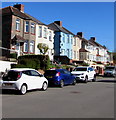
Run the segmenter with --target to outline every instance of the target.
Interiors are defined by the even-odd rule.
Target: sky
[[[55,21],[62,21],[63,27],[64,27],[70,31],[75,34],[77,34],[77,32],[83,32],[83,35],[85,39],[89,40],[91,36],[92,37],[96,37],[96,41],[102,45],[105,45],[109,50],[110,51],[114,51],[114,2],[2,2],[2,8],[9,6],[13,6],[16,3],[24,4],[24,12],[27,13],[36,18],[42,22],[46,24],[49,24]]]

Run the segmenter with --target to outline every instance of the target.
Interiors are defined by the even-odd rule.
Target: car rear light
[[[59,71],[56,75],[57,77],[60,76],[60,72]]]
[[[20,71],[17,76],[17,80],[20,79],[22,74],[21,73]]]

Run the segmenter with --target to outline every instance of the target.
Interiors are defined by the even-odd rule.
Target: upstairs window
[[[49,41],[52,41],[52,33],[53,32],[49,31]]]
[[[39,32],[38,30],[39,34],[38,32],[38,37],[42,37],[42,26],[39,26]]]
[[[71,36],[71,44],[73,44],[73,36]]]
[[[69,39],[69,35],[67,35],[67,43],[71,42],[70,41]]]
[[[31,23],[31,33],[34,34],[35,34],[35,23]]]
[[[74,46],[76,46],[76,38],[74,38]]]
[[[25,21],[25,32],[29,32],[29,21]]]
[[[63,34],[63,41],[65,44],[65,34]]]
[[[47,38],[47,28],[44,27],[44,36],[43,34],[44,38]]]
[[[17,18],[16,21],[16,30],[19,31],[20,31],[20,19]]]

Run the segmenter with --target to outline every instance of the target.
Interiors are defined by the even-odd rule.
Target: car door
[[[89,73],[88,71],[89,75],[89,79],[93,79],[94,75],[94,71],[93,68],[89,67],[88,69]]]
[[[68,70],[64,70],[64,71],[66,75],[66,82],[67,84],[71,84],[72,83],[72,79],[71,74]]]
[[[38,72],[34,70],[29,71],[31,72],[31,76],[33,80],[32,83],[33,88],[42,88],[43,82],[42,78]]]
[[[26,83],[28,87],[28,91],[29,90],[33,89],[33,85],[34,81],[33,83],[33,78],[31,74],[30,70],[24,70],[26,71],[22,71],[23,75],[23,83]]]

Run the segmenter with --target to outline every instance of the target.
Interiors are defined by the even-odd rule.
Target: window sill
[[[47,39],[47,37],[43,37],[46,39]]]
[[[31,33],[31,35],[35,35],[35,33]]]
[[[23,52],[24,54],[28,54],[28,52]]]
[[[24,32],[24,34],[29,34],[29,32]]]
[[[18,30],[16,30],[16,32],[21,32]]]

